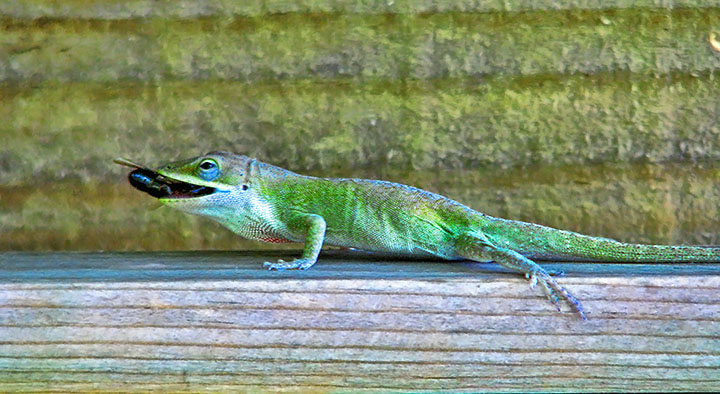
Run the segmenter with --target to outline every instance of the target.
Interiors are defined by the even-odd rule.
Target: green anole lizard
[[[605,238],[593,237],[531,223],[502,219],[483,214],[446,197],[406,185],[384,181],[362,179],[322,178],[301,175],[245,156],[222,152],[211,152],[203,156],[168,164],[152,170],[124,159],[115,159],[117,163],[136,168],[129,176],[130,184],[158,198],[161,203],[187,212],[212,218],[244,238],[273,243],[304,242],[305,246],[301,257],[293,261],[264,262],[264,266],[269,270],[308,269],[314,265],[324,244],[422,257],[432,256],[450,260],[465,259],[481,262],[493,261],[525,275],[533,287],[539,283],[551,302],[560,310],[560,300],[566,301],[582,318],[586,318],[580,302],[555,281],[552,276],[531,259],[549,259],[565,261],[585,260],[627,262],[720,262],[720,250],[700,247],[629,244]]]

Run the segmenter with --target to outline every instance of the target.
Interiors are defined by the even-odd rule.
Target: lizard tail
[[[569,231],[561,230],[535,224],[501,219],[489,226],[495,228],[499,231],[488,230],[489,235],[499,234],[509,247],[530,258],[540,259],[570,261],[638,262],[720,262],[720,247],[687,246],[683,245],[656,245],[624,243],[612,239],[589,236]]]

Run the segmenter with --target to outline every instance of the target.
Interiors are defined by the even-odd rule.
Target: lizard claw
[[[573,307],[583,320],[587,320],[580,302],[565,289],[556,282],[547,272],[541,271],[535,271],[529,274],[531,278],[531,289],[539,282],[541,285],[549,301],[556,307],[558,311],[561,311],[560,303],[561,299],[566,301]]]
[[[263,263],[263,267],[271,271],[273,270],[280,271],[285,269],[287,269],[282,266],[285,264],[284,260],[280,259],[275,263],[274,263],[267,261]]]
[[[301,270],[305,270],[310,268],[315,262],[315,260],[303,259],[296,259],[290,262],[286,262],[280,258],[277,263],[265,262],[262,267],[272,271],[273,270],[280,271],[296,269]]]

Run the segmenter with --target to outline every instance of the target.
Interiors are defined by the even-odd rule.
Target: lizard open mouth
[[[214,193],[217,189],[210,187],[202,186],[180,181],[163,176],[154,171],[146,169],[136,169],[129,174],[128,178],[131,185],[139,190],[147,193],[157,198],[163,198],[180,199],[198,197],[208,195]]]
[[[157,198],[183,199],[204,196],[214,193],[216,189],[211,187],[203,186],[181,181],[164,176],[153,170],[144,167],[124,159],[116,159],[115,162],[119,164],[137,168],[128,175],[129,183],[138,190],[145,192]]]

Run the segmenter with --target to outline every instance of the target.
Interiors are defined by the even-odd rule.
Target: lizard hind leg
[[[456,251],[460,257],[476,261],[493,261],[507,268],[523,273],[530,282],[530,287],[533,288],[539,283],[551,303],[560,311],[560,301],[564,300],[578,313],[583,320],[587,320],[580,302],[566,290],[556,282],[548,272],[536,263],[517,252],[513,250],[497,246],[485,236],[476,234],[463,234],[456,239]]]

